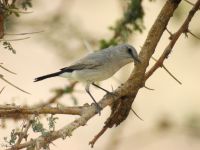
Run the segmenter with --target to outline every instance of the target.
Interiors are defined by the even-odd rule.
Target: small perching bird
[[[108,93],[111,93],[106,90],[95,84],[95,82],[104,80],[110,78],[114,74],[122,67],[129,63],[134,61],[135,64],[140,62],[137,52],[134,47],[128,44],[122,44],[115,46],[100,50],[89,54],[75,62],[70,66],[61,69],[57,72],[46,75],[37,78],[36,77],[34,82],[40,81],[49,78],[58,76],[66,78],[75,80],[76,81],[85,82],[86,84],[85,89],[86,91],[90,96],[96,105],[97,107],[98,112],[100,113],[101,108],[96,101],[90,92],[89,88],[91,84],[95,86]]]

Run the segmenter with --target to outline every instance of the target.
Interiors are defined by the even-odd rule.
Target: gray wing
[[[108,55],[105,54],[105,52],[99,51],[92,53],[86,56],[72,64],[71,66],[60,69],[61,71],[66,72],[71,72],[75,70],[89,69],[93,69],[97,67],[99,67],[105,65],[105,64],[108,60]]]

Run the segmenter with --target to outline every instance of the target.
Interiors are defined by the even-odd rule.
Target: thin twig
[[[108,128],[107,126],[104,126],[99,133],[95,136],[94,137],[89,143],[90,146],[91,144],[91,148],[93,148],[95,143],[96,143],[96,142],[105,132]]]
[[[1,94],[5,88],[5,86],[1,89],[0,94]]]
[[[152,91],[155,90],[155,89],[147,87],[145,84],[144,87],[145,88]]]
[[[169,38],[170,40],[172,35],[173,35],[171,31],[170,32],[166,26],[166,31],[168,32],[170,36]]]
[[[187,32],[191,34],[191,35],[199,40],[200,40],[200,37],[196,35],[189,30]]]
[[[16,73],[6,68],[0,64],[0,68],[1,68],[12,74],[16,75]]]
[[[9,35],[7,36],[12,35],[23,35],[36,34],[43,32],[45,31],[42,30],[40,31],[29,32],[21,33],[6,33],[3,35]]]
[[[136,114],[136,117],[140,119],[142,121],[144,121],[134,110],[132,107],[131,110],[134,114],[135,116]]]
[[[31,11],[20,11],[22,10],[8,8],[9,10],[10,11],[16,13],[21,13],[26,14],[33,13],[33,11],[29,12]]]
[[[171,76],[171,77],[181,85],[183,83],[175,77],[165,66],[163,63],[161,67]],[[152,59],[156,62],[157,62],[157,58],[156,60],[152,55]]]
[[[2,41],[17,41],[29,39],[31,37],[26,37],[22,38],[12,39],[0,39],[0,43]]]
[[[4,78],[3,75],[0,74],[0,79],[1,79],[10,85],[19,90],[27,94],[31,94],[30,93],[18,87],[9,81]]]
[[[193,6],[194,6],[194,3],[191,2],[187,0],[184,0],[184,1]],[[199,7],[199,9],[200,9],[200,8]]]

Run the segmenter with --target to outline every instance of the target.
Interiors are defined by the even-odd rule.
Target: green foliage
[[[114,31],[114,33],[113,37],[109,40],[104,40],[106,39],[100,40],[100,46],[101,48],[105,48],[110,46],[112,45],[116,45],[120,43],[123,43],[128,41],[128,39],[133,32],[134,31],[142,32],[144,28],[143,22],[144,10],[143,12],[142,1],[140,0],[126,0],[128,4],[127,8],[124,13],[123,18],[117,21],[115,27],[110,27],[109,29]]]
[[[40,121],[38,117],[37,117],[33,120],[32,125],[33,132],[39,132],[44,136],[48,135],[48,131],[44,128],[42,123]]]
[[[1,3],[3,2],[0,2],[0,5],[4,15],[5,19],[8,19],[6,18],[14,14],[17,17],[19,17],[21,12],[20,10],[21,8],[25,10],[27,10],[27,9],[32,7],[32,0],[22,0],[18,2],[19,1],[14,1],[14,0],[10,3],[6,2]]]
[[[21,3],[22,8],[25,10],[27,10],[27,9],[32,7],[32,0],[23,0]]]
[[[4,141],[10,145],[14,145],[16,143],[17,135],[15,130],[14,128],[11,132],[9,141],[7,137],[4,137]]]
[[[18,11],[17,12],[18,8],[17,9],[16,5],[13,4],[11,5],[3,5],[3,9],[4,17],[7,18],[9,16],[14,14],[16,17],[19,17],[20,15]]]
[[[12,47],[11,43],[7,41],[4,41],[3,44],[4,48],[11,51],[13,54],[16,54],[16,50]]]
[[[53,117],[53,115],[49,116],[51,117],[47,117],[48,125],[49,125],[49,129],[50,131],[54,131],[55,130],[55,126],[56,120],[59,118],[57,117]]]

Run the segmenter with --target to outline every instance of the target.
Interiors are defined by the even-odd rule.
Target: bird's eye
[[[133,55],[132,54],[132,49],[131,48],[127,48],[129,49],[127,50],[129,54]]]

